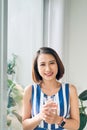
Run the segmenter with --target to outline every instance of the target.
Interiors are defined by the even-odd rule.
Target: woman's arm
[[[65,123],[64,128],[66,128],[70,130],[75,130],[79,129],[80,122],[79,111],[79,107],[78,98],[77,91],[75,87],[76,86],[70,85],[70,89],[69,87],[70,93],[70,119],[66,119],[66,125]]]
[[[30,100],[31,100],[31,96],[32,92],[31,94],[32,90],[32,88],[33,87],[30,86],[26,87],[26,88],[24,92],[23,102],[23,106],[22,119],[23,129],[26,130],[30,130],[34,129],[38,124],[39,126],[40,120],[41,122],[41,118],[40,114],[36,115],[35,117],[31,118],[31,110],[32,108]]]

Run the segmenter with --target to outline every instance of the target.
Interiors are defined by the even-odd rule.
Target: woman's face
[[[38,71],[40,75],[42,78],[42,79],[46,80],[50,80],[55,79],[58,72],[58,66],[56,62],[56,60],[54,56],[50,54],[40,54],[37,61],[38,67]]]

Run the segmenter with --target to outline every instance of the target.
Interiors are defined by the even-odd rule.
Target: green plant
[[[8,76],[7,83],[8,84],[7,87],[8,85],[7,90],[7,95],[8,99],[7,104],[7,125],[10,126],[13,118],[16,117],[21,124],[22,122],[22,118],[18,111],[17,107],[19,106],[22,107],[23,92],[23,88],[19,85],[16,84],[18,83],[15,83],[13,79],[14,79],[13,76],[13,74],[17,73],[15,72],[16,62],[17,55],[13,54],[12,55],[12,59],[8,61],[7,72]],[[10,80],[9,78],[9,75],[12,76]]]
[[[23,92],[23,88],[20,86],[16,84],[11,80],[8,79],[8,96],[7,111],[7,118],[8,116],[7,121],[7,125],[10,126],[11,124],[12,118],[15,116],[18,120],[21,124],[22,122],[22,118],[20,114],[18,112],[16,108],[19,104],[20,107],[22,107]]]
[[[10,75],[15,74],[15,69],[17,56],[18,55],[12,54],[12,59],[8,61],[7,71],[7,75],[8,74]]]
[[[79,130],[83,130],[85,127],[87,123],[87,111],[86,113],[87,106],[84,105],[84,101],[86,101],[87,99],[87,90],[84,90],[83,92],[79,94],[80,105],[79,110],[80,108],[80,126]]]

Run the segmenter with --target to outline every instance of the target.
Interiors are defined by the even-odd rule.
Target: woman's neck
[[[57,93],[59,90],[61,86],[61,83],[56,80],[52,81],[42,81],[40,85],[43,93],[44,93],[49,96],[51,96]]]
[[[57,88],[61,85],[60,84],[57,80],[53,80],[51,81],[42,81],[41,85],[43,89],[44,88],[45,90],[45,88],[50,90],[51,89]]]

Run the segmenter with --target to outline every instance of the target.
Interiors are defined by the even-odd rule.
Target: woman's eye
[[[40,64],[40,66],[45,66],[45,64]]]
[[[50,64],[55,64],[55,62],[50,62]]]

